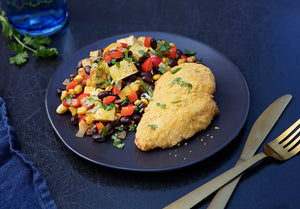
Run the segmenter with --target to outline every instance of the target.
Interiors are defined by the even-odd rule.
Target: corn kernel
[[[87,107],[83,106],[78,108],[77,109],[77,114],[85,114],[87,111]]]
[[[73,89],[69,89],[68,93],[72,95],[76,94],[75,93],[75,90]]]
[[[168,44],[172,47],[176,45],[174,43],[170,43]]]
[[[156,75],[152,75],[154,76],[152,77],[154,81],[155,79],[155,81],[160,80],[158,79],[162,76],[159,74],[155,74]]]
[[[134,103],[134,105],[139,105],[141,102],[141,100],[136,100]]]
[[[77,113],[77,108],[73,107],[68,107],[69,111],[70,111],[72,116],[75,116]]]
[[[82,86],[80,85],[76,85],[74,89],[75,93],[76,94],[80,94],[83,90]]]
[[[92,124],[94,121],[94,117],[92,115],[88,115],[88,117],[87,115],[85,119],[87,124]]]
[[[196,60],[194,56],[190,56],[192,57],[187,57],[187,62],[191,62],[190,63],[195,61]]]
[[[135,83],[131,83],[129,86],[129,87],[132,91],[137,92],[139,89],[140,85],[139,85]]]
[[[162,61],[163,63],[167,63],[168,62],[168,58],[164,57],[163,56]]]
[[[178,61],[178,65],[184,63],[185,61],[185,59],[179,59]]]
[[[78,82],[82,82],[83,80],[83,76],[79,74],[76,76],[75,76],[73,80]]]
[[[141,98],[141,102],[144,102],[147,106],[149,104],[148,100],[145,98]]]
[[[65,113],[68,109],[68,107],[66,107],[62,104],[61,104],[57,107],[56,112],[56,113],[61,114]]]
[[[62,91],[61,97],[61,101],[62,100],[70,94],[66,91]]]
[[[79,68],[78,71],[78,75],[81,75],[82,76],[86,74],[85,69],[83,68]]]

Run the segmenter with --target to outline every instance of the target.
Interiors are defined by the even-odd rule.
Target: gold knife
[[[277,121],[292,98],[292,95],[288,94],[279,98],[270,105],[258,118],[255,122],[251,129],[249,134],[247,140],[237,164],[238,164],[252,157],[255,153],[270,131]],[[229,183],[219,190],[215,198],[214,198],[208,208],[218,209],[216,208],[225,208],[228,201],[242,174],[237,177]],[[176,208],[180,209],[192,207],[199,202],[193,198],[192,191],[186,195],[167,206],[164,208]]]

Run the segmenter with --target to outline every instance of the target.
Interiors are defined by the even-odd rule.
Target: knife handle
[[[204,199],[224,185],[229,182],[234,178],[253,165],[267,156],[264,152],[263,152],[253,156],[253,157],[237,166],[234,167],[220,175],[203,185],[170,204],[163,209],[187,209],[191,208]]]

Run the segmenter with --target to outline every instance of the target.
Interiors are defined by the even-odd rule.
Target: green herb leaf
[[[119,131],[123,131],[124,129],[124,125],[122,124],[117,128]]]
[[[165,67],[159,67],[159,71],[163,74],[167,71],[167,68]]]
[[[24,48],[21,44],[19,44],[12,42],[14,43],[9,44],[8,47],[10,50],[17,52],[23,52]]]
[[[87,113],[95,113],[98,109],[102,107],[102,103],[100,102],[97,104],[98,105],[93,108],[87,111]]]
[[[116,62],[115,65],[118,67],[116,68],[120,68],[120,62]]]
[[[38,46],[40,47],[35,50],[37,51],[32,54],[35,56],[37,56],[45,58],[47,57],[56,56],[59,54],[56,48],[47,48],[43,46]]]
[[[107,134],[108,130],[109,130],[107,126],[104,126],[102,130],[101,131],[101,137],[104,138]]]
[[[173,74],[174,74],[180,70],[182,68],[178,68],[174,69],[170,71],[172,75]]]
[[[38,48],[43,45],[50,45],[51,43],[51,39],[49,37],[37,35],[36,37],[32,38],[32,36],[28,34],[25,34],[23,39],[24,43],[32,46],[35,48]]]
[[[179,84],[179,79],[180,81],[181,77],[176,77],[176,78],[172,80],[169,84],[170,87],[172,87],[174,83],[178,82]]]
[[[155,124],[148,124],[148,127],[151,127],[152,130],[155,130],[158,126]]]
[[[197,53],[194,51],[190,51],[186,49],[185,48],[185,53],[183,53],[187,56],[193,56]]]
[[[132,131],[132,132],[136,130],[137,125],[135,124],[133,124],[128,127],[128,131]]]
[[[111,138],[113,139],[113,146],[118,148],[121,149],[125,146],[125,143],[122,143],[122,140],[117,137],[117,134],[113,134]]]
[[[180,100],[177,100],[171,101],[172,104],[181,102],[183,100],[178,99]]]
[[[67,100],[66,101],[70,106],[71,102],[71,99],[77,96],[73,95],[69,95],[63,98],[63,100]]]
[[[98,73],[96,76],[96,78],[101,78],[102,74],[103,73]]]
[[[159,46],[161,52],[166,52],[170,51],[170,46],[166,41],[162,41],[161,40],[157,41],[157,43]]]
[[[114,108],[115,108],[114,104],[112,103],[108,103],[110,104],[103,104],[103,106],[104,110],[109,111],[113,109]]]
[[[141,50],[139,50],[138,53],[142,55],[146,55],[149,56],[145,51]]]
[[[158,103],[155,105],[162,107],[160,108],[165,109],[166,105],[167,104]]]
[[[26,60],[27,62],[29,55],[28,57],[28,53],[25,51],[23,52],[19,52],[16,56],[12,57],[10,57],[10,64],[15,64],[20,65],[26,63]]]

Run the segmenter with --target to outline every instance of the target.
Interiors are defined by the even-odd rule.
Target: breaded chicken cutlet
[[[219,111],[213,96],[216,88],[215,79],[213,74],[209,68],[201,64],[191,63],[183,63],[173,68],[168,72],[162,75],[155,85],[155,89],[153,93],[153,97],[148,106],[146,107],[145,112],[137,128],[135,143],[138,148],[144,151],[146,151],[160,147],[164,149],[166,148],[175,146],[183,140],[191,137],[198,132],[207,128],[215,115],[219,114]]]

